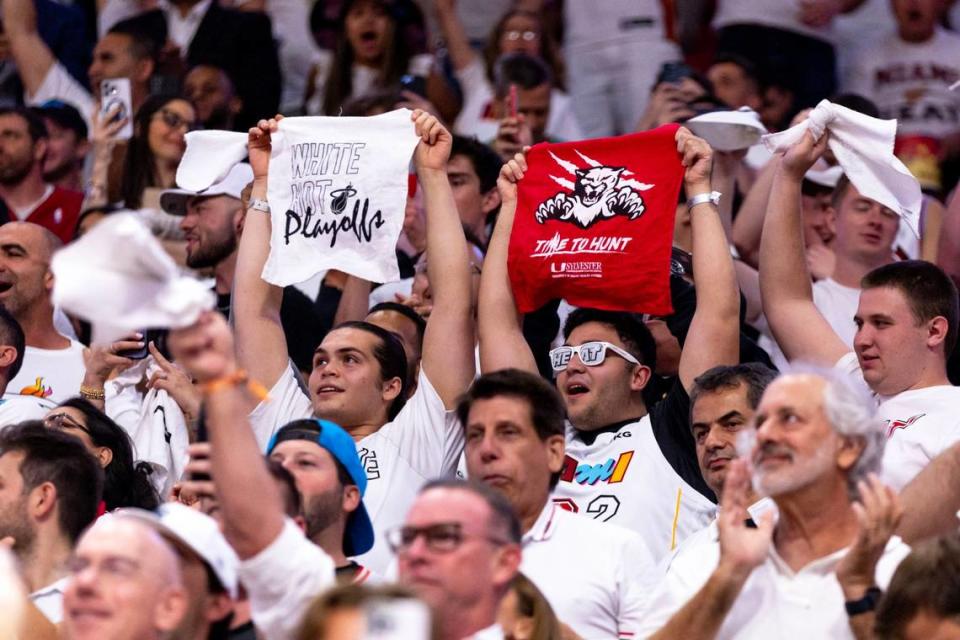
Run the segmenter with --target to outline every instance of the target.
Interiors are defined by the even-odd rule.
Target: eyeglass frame
[[[187,133],[199,129],[196,123],[188,120],[177,113],[166,108],[160,108],[152,117],[158,117],[163,120],[164,124],[172,129],[177,129],[185,125]],[[173,122],[175,119],[176,123]]]
[[[540,33],[536,31],[527,29],[527,30],[511,29],[503,32],[504,37],[508,40],[515,41],[522,40],[527,42],[531,42],[541,37]]]
[[[583,343],[579,345],[564,345],[550,350],[549,353],[551,368],[556,374],[567,369],[574,355],[578,357],[584,365],[589,367],[598,366],[605,362],[608,350],[619,356],[628,362],[640,366],[644,366],[637,358],[625,350],[607,341],[594,340]],[[598,362],[590,364],[584,361],[581,355],[581,348],[598,345],[603,348],[603,355]],[[570,353],[562,367],[558,367],[554,362],[555,355],[569,348]]]
[[[464,532],[462,524],[457,522],[441,522],[419,527],[405,525],[397,526],[387,530],[385,536],[388,546],[395,555],[405,552],[414,544],[419,537],[423,536],[427,547],[431,552],[444,554],[451,553],[460,547],[467,539],[472,538],[485,540],[499,546],[509,545],[510,541],[492,536],[479,534],[468,534]],[[454,544],[448,548],[437,546],[436,541],[431,542],[430,533],[445,527],[455,533],[456,540]],[[396,538],[411,530],[414,534],[408,542],[404,543],[401,538]]]
[[[65,412],[62,411],[58,413],[54,413],[44,417],[42,421],[45,426],[62,430],[65,428],[61,423],[68,421],[66,427],[80,430],[89,435],[92,435],[88,428],[80,423],[75,419]]]

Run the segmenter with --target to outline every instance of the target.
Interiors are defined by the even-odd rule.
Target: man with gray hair
[[[716,539],[702,545],[698,552],[675,558],[668,574],[649,598],[644,626],[638,636],[661,639],[688,638],[780,637],[787,628],[794,637],[870,638],[879,593],[909,549],[900,539],[892,536],[901,512],[896,493],[877,480],[885,439],[871,399],[839,372],[829,369],[797,368],[770,383],[757,408],[749,453],[731,463],[725,479]],[[776,506],[753,522],[747,511],[752,472],[755,490],[770,497]]]

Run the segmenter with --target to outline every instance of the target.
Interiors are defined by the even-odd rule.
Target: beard
[[[195,251],[187,255],[186,262],[187,266],[193,269],[209,268],[214,267],[231,255],[237,249],[237,239],[235,234],[229,233],[218,235],[218,237],[205,244],[198,244]]]
[[[828,444],[821,445],[818,449],[808,456],[799,459],[793,450],[783,446],[767,442],[760,450],[759,454],[787,455],[792,461],[788,464],[781,464],[776,470],[767,472],[754,463],[754,485],[761,494],[773,497],[795,491],[811,484],[819,478],[827,473],[834,464],[832,453]]]
[[[8,157],[0,158],[0,184],[7,186],[14,186],[20,184],[29,174],[33,168],[33,163],[32,156],[27,156],[24,158]]]
[[[16,504],[8,505],[0,514],[0,539],[7,537],[13,538],[14,542],[11,549],[17,557],[22,558],[33,548],[36,532],[30,525],[26,509],[26,500],[24,495]]]
[[[304,502],[304,513],[307,529],[306,534],[308,539],[312,539],[318,534],[325,530],[338,521],[342,514],[343,487],[322,494],[313,496]]]

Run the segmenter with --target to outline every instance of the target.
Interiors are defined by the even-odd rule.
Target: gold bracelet
[[[249,376],[245,370],[240,369],[232,373],[209,381],[200,385],[201,391],[204,396],[209,396],[228,387],[232,387],[243,386],[253,395],[259,400],[265,400],[268,396],[268,390],[261,384],[250,379]]]
[[[103,387],[97,387],[82,385],[80,386],[79,395],[83,398],[89,400],[105,400],[105,391]]]

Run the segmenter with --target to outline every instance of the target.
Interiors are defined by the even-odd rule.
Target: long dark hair
[[[352,74],[355,57],[346,33],[346,18],[349,11],[361,0],[345,0],[338,18],[338,37],[330,73],[323,88],[324,94],[322,109],[323,115],[337,115],[343,105],[353,94]],[[389,18],[392,27],[379,69],[379,86],[383,88],[398,85],[401,77],[406,73],[411,55],[403,30],[404,25],[401,10],[407,10],[406,3],[400,2],[393,3],[380,1],[379,3]]]
[[[63,402],[58,406],[73,408],[83,413],[86,421],[86,429],[95,446],[109,448],[112,453],[112,459],[104,469],[105,475],[103,498],[107,511],[122,507],[137,507],[149,510],[155,509],[160,503],[160,499],[149,478],[152,470],[146,462],[135,462],[133,456],[133,445],[126,431],[105,414],[82,397],[73,397]]]
[[[160,185],[154,155],[149,145],[149,128],[155,114],[171,102],[179,100],[190,103],[186,98],[178,95],[168,95],[164,96],[152,96],[146,100],[137,112],[134,121],[134,134],[128,142],[123,162],[123,171],[120,180],[120,196],[126,208],[135,209],[142,207],[143,192],[150,187],[166,187],[171,185]]]

